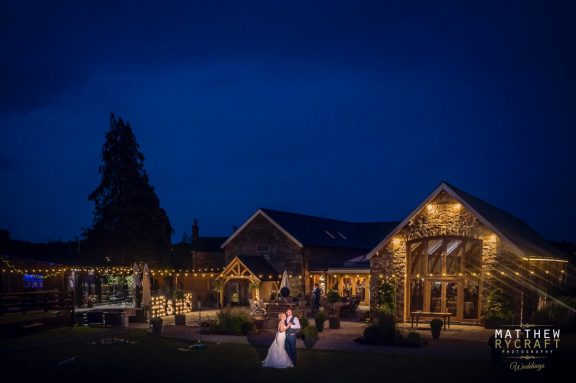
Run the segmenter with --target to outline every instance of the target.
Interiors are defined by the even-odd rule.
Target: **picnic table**
[[[416,319],[416,328],[418,327],[419,319],[420,317],[437,318],[442,318],[444,324],[443,329],[450,328],[450,319],[453,314],[449,312],[432,312],[416,311],[410,313],[411,317],[411,327],[414,328],[414,319]]]

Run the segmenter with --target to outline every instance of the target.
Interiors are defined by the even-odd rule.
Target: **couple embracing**
[[[291,309],[287,309],[286,313],[279,313],[278,331],[276,333],[275,339],[269,348],[267,356],[262,363],[264,367],[284,368],[296,366],[296,340],[298,332],[301,328],[300,323],[298,318],[294,316]]]

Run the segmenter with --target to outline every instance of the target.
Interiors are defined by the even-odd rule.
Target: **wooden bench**
[[[411,327],[414,328],[414,319],[416,319],[416,328],[418,327],[419,319],[420,317],[435,318],[443,318],[444,329],[450,328],[450,319],[454,314],[447,312],[430,312],[416,311],[410,313],[411,317]]]

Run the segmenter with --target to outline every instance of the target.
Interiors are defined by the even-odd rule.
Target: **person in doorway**
[[[230,301],[232,306],[239,306],[240,299],[239,294],[240,293],[236,290],[232,293]]]
[[[319,310],[321,293],[323,293],[322,292],[318,284],[316,283],[312,292],[312,300],[311,304],[312,308],[312,313],[314,314]]]

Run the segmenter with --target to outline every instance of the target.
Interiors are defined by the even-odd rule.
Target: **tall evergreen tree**
[[[144,157],[129,124],[111,114],[110,126],[102,152],[102,164],[99,170],[101,177],[101,183],[87,198],[95,203],[92,227],[86,231],[89,249],[92,256],[102,260],[107,259],[116,264],[128,265],[135,261],[145,260],[150,263],[161,264],[167,263],[167,256],[171,242],[170,240],[173,230],[166,213],[160,206],[159,200],[149,181],[144,165]]]

